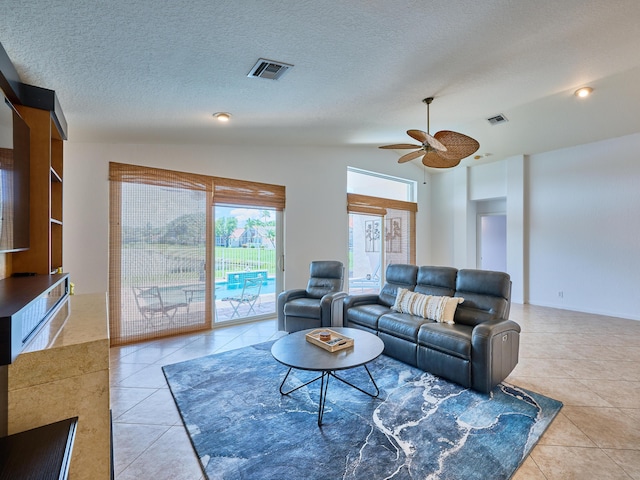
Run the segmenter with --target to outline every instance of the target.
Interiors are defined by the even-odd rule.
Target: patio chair
[[[188,302],[167,302],[163,300],[158,286],[151,286],[149,287],[132,287],[136,304],[140,313],[153,327],[160,323],[153,320],[162,320],[167,319],[172,322],[179,308],[184,307],[188,309]]]
[[[245,278],[242,291],[240,295],[227,297],[220,299],[223,301],[228,301],[233,308],[231,319],[236,316],[240,317],[240,314],[238,310],[241,305],[248,305],[248,310],[245,316],[248,316],[251,312],[257,314],[254,308],[257,301],[258,301],[264,279],[260,277],[258,278]]]

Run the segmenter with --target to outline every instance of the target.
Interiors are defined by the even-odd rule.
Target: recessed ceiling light
[[[213,114],[213,117],[217,119],[220,122],[226,123],[230,120],[231,114],[230,114],[226,112],[218,112]]]
[[[592,93],[593,89],[594,88],[588,87],[582,87],[574,92],[574,95],[578,97],[583,98],[588,96]]]

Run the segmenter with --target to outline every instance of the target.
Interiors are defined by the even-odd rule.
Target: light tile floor
[[[513,480],[640,479],[640,321],[534,306],[513,304],[510,317],[522,326],[519,364],[507,381],[557,399],[565,406],[515,475]],[[267,320],[255,324],[227,327],[207,332],[111,349],[111,397],[114,425],[114,458],[116,479],[197,480],[204,478],[162,373],[161,366],[277,338],[283,334],[276,330],[276,320]]]

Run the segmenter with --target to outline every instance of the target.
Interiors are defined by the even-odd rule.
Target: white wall
[[[472,167],[466,176],[461,170],[434,175],[432,179],[431,216],[432,257],[437,263],[473,268],[472,258],[464,258],[464,244],[475,244],[475,233],[461,229],[461,216],[474,214],[475,203],[469,200],[471,190],[476,197],[494,198],[506,190],[507,204],[507,265],[514,284],[513,301],[630,318],[640,320],[640,296],[636,293],[640,277],[640,249],[638,243],[640,236],[640,190],[637,186],[640,176],[640,133],[623,137],[527,157],[515,157],[504,161],[506,166],[505,185],[495,181],[495,177],[481,185],[471,185],[484,175],[473,170],[487,167]],[[465,235],[464,239],[454,238],[456,232]],[[466,178],[466,190],[460,183]]]
[[[640,299],[635,290],[639,283],[640,191],[636,185],[640,176],[640,134],[619,138],[528,157],[519,156],[505,160],[503,166],[462,168],[428,176],[424,186],[422,170],[412,165],[398,165],[389,153],[372,148],[262,148],[219,146],[65,144],[64,195],[64,270],[69,271],[78,293],[107,292],[108,266],[108,161],[115,161],[285,185],[287,189],[285,237],[286,267],[285,289],[306,284],[310,260],[332,258],[347,262],[346,166],[350,166],[418,180],[419,208],[417,219],[417,263],[475,268],[475,202],[470,200],[470,190],[477,200],[507,196],[507,264],[514,286],[512,301],[640,319]],[[500,173],[501,182],[496,182],[496,176],[484,175],[491,170]]]
[[[413,165],[398,165],[392,153],[372,148],[324,148],[320,147],[296,148],[168,145],[82,144],[67,142],[65,146],[64,185],[64,269],[69,272],[77,293],[106,292],[108,284],[108,205],[109,200],[108,163],[112,161],[284,185],[287,197],[285,216],[285,288],[305,287],[308,277],[308,266],[313,259],[337,259],[347,264],[348,232],[346,201],[346,185],[347,167],[351,166],[418,181],[417,262],[427,263],[430,246],[426,233],[428,212],[425,195],[429,185],[423,185],[423,171]]]
[[[630,318],[640,319],[640,296],[637,291],[640,284],[640,187],[640,133],[619,138],[539,155],[531,156],[529,166],[529,202],[530,208],[529,237],[530,303]]]
[[[529,214],[527,200],[527,187],[528,171],[527,167],[529,160],[527,156],[517,156],[504,161],[507,165],[506,180],[507,188],[506,203],[507,225],[507,270],[511,277],[512,283],[512,301],[518,303],[529,303],[528,296],[529,289],[528,266],[529,251],[528,246],[528,233],[527,229]]]
[[[473,201],[506,197],[507,191],[507,185],[506,181],[507,175],[507,162],[493,162],[469,168],[469,199]]]
[[[431,220],[429,232],[432,248],[431,257],[434,265],[449,266],[453,266],[454,250],[454,224],[453,220],[455,213],[455,206],[454,197],[461,195],[454,195],[454,175],[451,173],[441,173],[431,176],[431,183],[430,198],[429,202],[431,214]]]

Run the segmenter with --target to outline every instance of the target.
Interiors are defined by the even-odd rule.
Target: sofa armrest
[[[281,331],[285,330],[284,307],[285,303],[293,299],[297,298],[306,297],[306,289],[291,289],[282,292],[278,295],[277,302],[278,326],[278,330]]]
[[[509,375],[518,362],[519,336],[521,329],[516,322],[506,319],[495,319],[477,325],[473,330],[471,339],[472,345],[471,367],[472,371],[472,389],[487,393]]]
[[[278,302],[282,301],[283,304],[293,299],[297,298],[306,297],[307,293],[305,289],[290,289],[292,290],[287,290],[280,293],[278,297]]]
[[[344,298],[343,305],[343,324],[348,319],[347,312],[349,309],[360,305],[373,304],[379,304],[379,298],[378,294],[357,294],[355,295],[348,295]]]
[[[345,311],[349,308],[364,304],[379,304],[379,298],[378,294],[359,294],[357,295],[347,295],[344,300],[344,307]]]
[[[484,342],[497,335],[510,331],[514,331],[519,334],[521,331],[520,325],[511,320],[505,319],[496,319],[478,324],[473,330],[472,335],[472,342]]]
[[[321,327],[328,327],[333,326],[342,327],[343,309],[342,305],[343,299],[347,296],[347,292],[333,292],[323,296],[320,301],[321,315]]]

